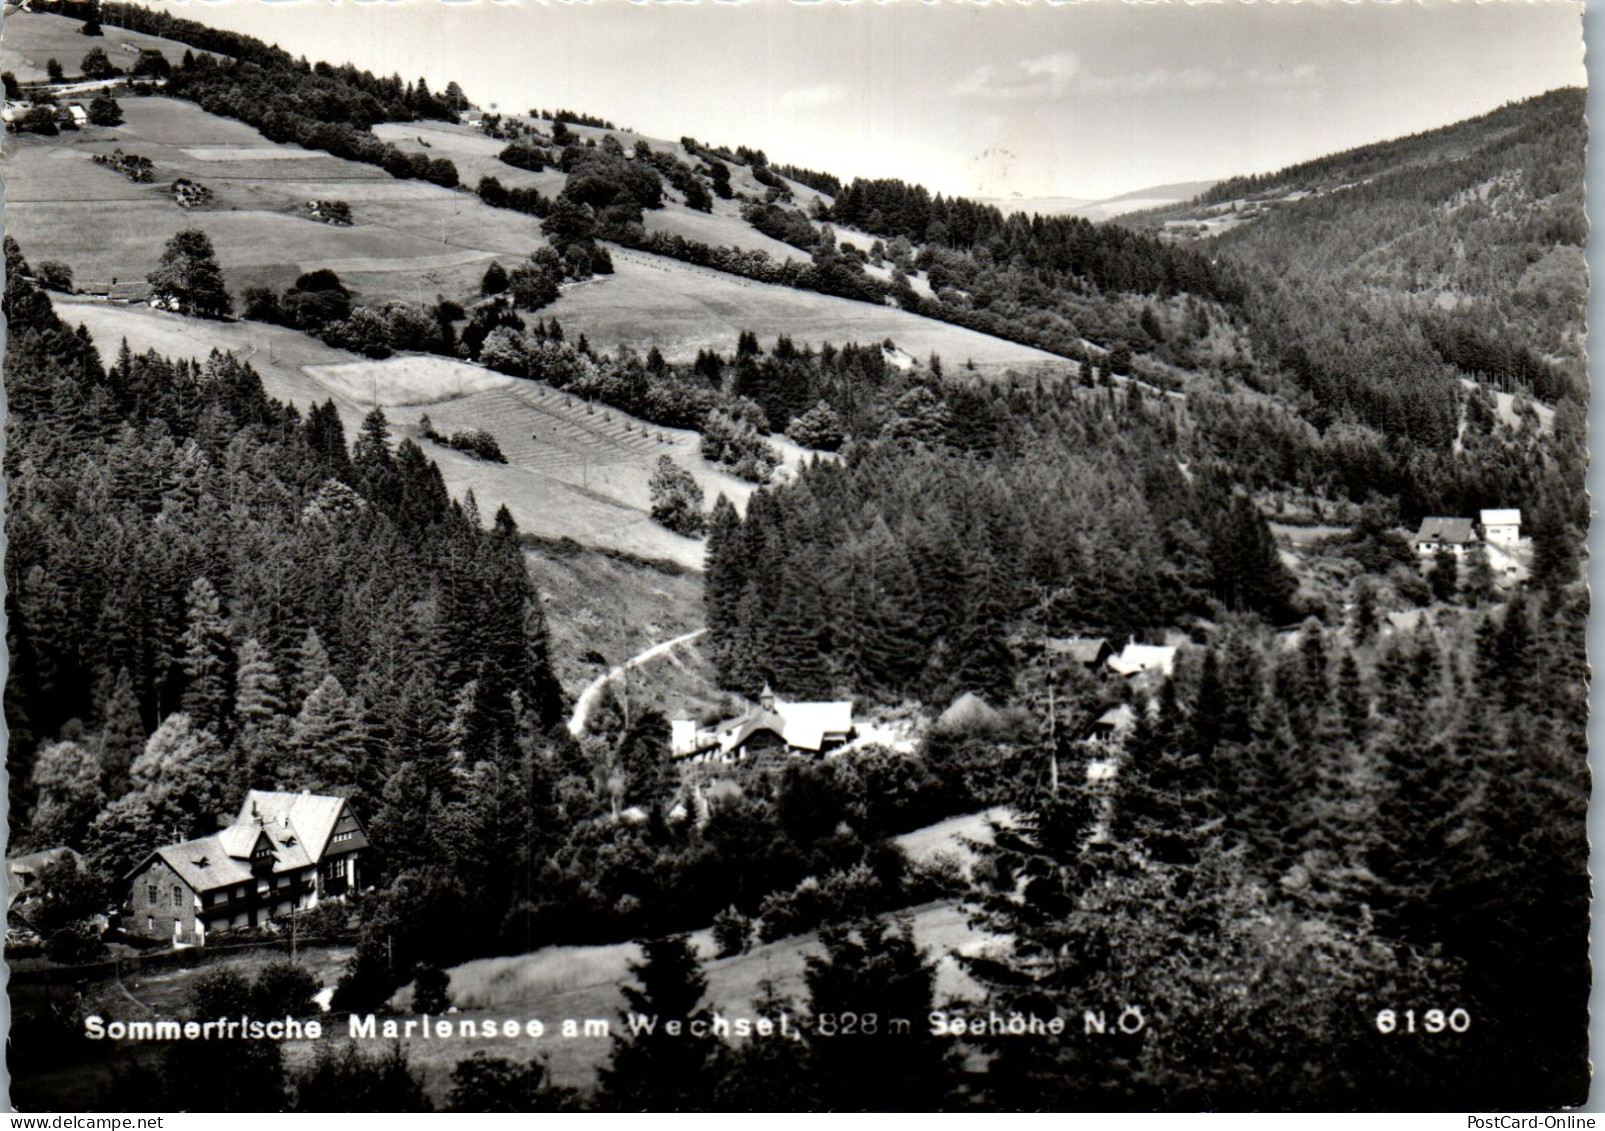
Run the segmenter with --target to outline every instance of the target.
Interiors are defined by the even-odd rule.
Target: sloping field
[[[485,206],[470,192],[390,178],[375,168],[268,142],[249,128],[174,99],[126,98],[127,125],[50,139],[26,135],[11,139],[6,162],[8,230],[33,260],[63,260],[80,279],[140,279],[155,267],[165,242],[180,229],[197,225],[211,236],[232,292],[254,284],[282,289],[303,271],[329,266],[366,302],[471,296],[492,259],[510,266],[543,244],[537,218]],[[691,359],[699,348],[731,349],[740,331],[751,328],[766,342],[784,333],[809,344],[881,341],[888,337],[921,360],[936,351],[951,365],[972,361],[982,370],[1055,361],[1051,355],[897,310],[757,283],[655,256],[615,249],[616,275],[571,288],[548,312],[602,348],[658,346],[671,359]],[[751,229],[734,213],[735,203],[719,201],[712,216],[672,203],[648,222],[706,242],[763,248],[780,258],[797,252]],[[405,127],[430,141],[429,152],[494,161],[499,143],[463,126],[411,123]],[[158,184],[138,186],[88,159],[119,147],[153,160]],[[187,213],[161,192],[161,185],[181,175],[206,185],[216,193],[215,206]],[[347,199],[357,223],[340,229],[304,218],[300,210],[311,199]]]
[[[0,70],[11,70],[20,82],[45,81],[48,77],[46,68],[49,59],[56,58],[68,76],[78,74],[81,57],[93,46],[101,46],[116,65],[127,70],[138,57],[138,49],[159,50],[175,67],[181,61],[186,45],[144,34],[104,25],[102,37],[94,38],[79,34],[84,21],[63,16],[32,12],[7,14],[0,46]],[[122,49],[124,43],[134,46],[135,52]]]
[[[492,258],[515,261],[541,245],[537,220],[485,207],[473,195],[415,181],[396,181],[378,169],[289,145],[275,145],[240,123],[210,115],[190,103],[155,97],[123,99],[127,124],[113,129],[91,128],[55,139],[24,135],[8,139],[6,160],[7,228],[31,258],[66,261],[80,278],[142,279],[156,264],[165,241],[183,227],[200,226],[213,240],[230,287],[236,294],[248,285],[287,286],[303,271],[327,265],[343,275],[365,301],[430,299],[436,293],[471,293]],[[90,156],[119,148],[153,160],[157,184],[133,185],[112,169],[94,165]],[[217,197],[213,207],[187,213],[162,193],[162,186],[180,175],[207,185]],[[299,211],[311,199],[344,199],[353,205],[355,226],[339,229],[304,218]]]
[[[1050,354],[895,309],[747,280],[662,257],[624,249],[612,249],[616,274],[569,290],[546,312],[557,316],[569,334],[583,331],[593,345],[611,351],[624,344],[643,352],[655,346],[670,360],[691,360],[702,347],[730,351],[740,331],[750,329],[766,344],[787,333],[798,343],[868,344],[891,338],[898,347],[923,360],[935,351],[949,367],[973,360],[979,369],[1023,368],[1039,363],[1066,364]]]
[[[562,539],[701,569],[703,543],[668,532],[650,520],[648,481],[658,456],[668,454],[698,479],[710,504],[721,491],[742,508],[753,486],[713,468],[700,457],[696,433],[653,427],[611,409],[595,407],[535,383],[518,381],[450,359],[406,356],[376,362],[328,347],[300,333],[261,324],[204,322],[140,306],[120,306],[84,298],[56,298],[64,320],[86,325],[105,359],[111,359],[125,338],[136,353],[152,349],[170,357],[205,357],[214,349],[232,351],[258,368],[268,394],[303,408],[333,398],[349,436],[354,436],[376,390],[396,433],[416,438],[438,465],[454,498],[472,489],[486,522],[504,503],[522,530],[547,538]],[[423,439],[418,421],[426,412],[439,433],[481,427],[495,435],[510,463],[493,464]],[[803,456],[794,445],[776,442],[790,464]]]
[[[305,371],[324,386],[354,402],[376,404],[386,407],[431,405],[514,384],[514,379],[477,366],[433,355],[393,357],[380,364],[367,361],[305,366]]]
[[[628,963],[640,955],[635,944],[592,947],[551,947],[520,956],[474,961],[450,970],[452,997],[462,1011],[451,1020],[486,1018],[542,1019],[548,1030],[540,1040],[526,1037],[497,1042],[491,1053],[522,1061],[539,1055],[547,1058],[556,1084],[587,1089],[594,1085],[596,1070],[611,1054],[611,1041],[598,1037],[565,1039],[557,1034],[563,1019],[603,1019],[616,1027],[625,1004],[618,985],[629,980]],[[800,1004],[807,997],[803,977],[806,956],[819,950],[816,936],[810,934],[763,945],[746,954],[725,959],[711,959],[714,949],[708,931],[691,936],[706,961],[707,999],[713,1009],[730,1018],[751,1017],[760,981],[768,980]],[[957,950],[972,952],[986,944],[988,938],[971,928],[961,907],[946,903],[923,906],[912,913],[916,942],[938,956],[937,1000],[980,993],[950,955]],[[486,1045],[483,1038],[456,1038],[404,1041],[413,1070],[422,1069],[430,1092],[443,1095],[454,1063]],[[410,990],[404,990],[397,1003],[410,1000]],[[924,1018],[910,1018],[913,1025],[924,1025]],[[332,1039],[345,1039],[338,1030]]]
[[[806,261],[810,256],[800,250],[760,232],[737,216],[723,216],[696,211],[676,202],[670,202],[663,209],[644,213],[644,226],[649,233],[664,232],[713,246],[735,246],[745,250],[763,251],[778,262],[794,259]]]
[[[372,129],[375,135],[409,153],[423,153],[431,158],[446,157],[453,161],[458,170],[460,184],[473,188],[483,176],[493,176],[508,188],[535,188],[548,197],[560,193],[567,179],[561,171],[550,169],[537,172],[520,169],[500,161],[497,156],[509,143],[485,135],[471,127],[449,123],[412,122],[408,123],[380,123]]]

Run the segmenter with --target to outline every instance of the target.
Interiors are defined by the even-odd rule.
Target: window
[[[154,935],[155,928],[154,927],[154,917],[148,915],[147,920],[147,935]]]
[[[182,899],[182,887],[175,884],[172,888],[172,894],[173,906],[176,908],[181,908],[183,904]]]
[[[332,838],[332,843],[338,843],[351,840],[355,837],[355,832],[350,830],[342,832],[336,832]]]
[[[157,902],[159,897],[157,885],[150,883],[147,887],[147,902],[153,905]]]

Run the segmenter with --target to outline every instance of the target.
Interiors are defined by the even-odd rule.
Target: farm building
[[[1044,641],[1044,647],[1049,656],[1073,661],[1090,671],[1095,671],[1105,665],[1114,653],[1112,647],[1105,638],[1049,638]]]
[[[737,761],[768,752],[779,752],[821,755],[846,743],[853,737],[852,701],[790,702],[778,698],[766,684],[758,703],[740,716],[708,727],[698,727],[692,719],[680,718],[671,721],[671,751],[676,757],[701,761]]]
[[[75,126],[82,127],[88,124],[88,113],[81,104],[74,103],[65,108],[65,115]]]
[[[1101,744],[1108,744],[1121,741],[1134,728],[1136,721],[1136,712],[1130,704],[1122,704],[1108,710],[1092,723],[1088,740]]]
[[[1478,541],[1472,522],[1469,518],[1447,517],[1427,517],[1422,520],[1421,527],[1412,540],[1418,554],[1424,556],[1434,554],[1440,546],[1446,546],[1457,556],[1462,556],[1470,546]]]
[[[253,790],[247,794],[235,823],[212,835],[157,849],[128,874],[131,930],[153,938],[170,938],[175,945],[204,945],[208,931],[264,925],[279,916],[316,905],[320,900],[341,897],[359,886],[358,857],[368,844],[363,826],[342,797]]]

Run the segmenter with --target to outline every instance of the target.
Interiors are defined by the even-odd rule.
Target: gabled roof
[[[187,885],[197,893],[252,881],[254,877],[247,862],[232,857],[217,834],[157,849],[153,856],[166,864]],[[144,869],[146,863],[142,863],[130,876]]]
[[[1482,526],[1521,525],[1521,509],[1511,509],[1484,509],[1480,511],[1480,521]]]
[[[1051,654],[1068,657],[1084,665],[1095,664],[1106,651],[1112,651],[1112,647],[1105,638],[1089,638],[1071,637],[1069,638],[1049,638],[1044,641],[1045,649]]]
[[[1136,719],[1136,712],[1130,704],[1121,704],[1104,712],[1092,725],[1097,728],[1106,728],[1118,733],[1129,729],[1135,725]]]
[[[64,845],[27,854],[7,857],[5,861],[7,873],[14,875],[31,875],[46,866],[55,864],[69,857],[80,863],[83,857],[75,850]]]
[[[770,693],[764,697],[773,703],[772,711],[761,706],[754,707],[741,717],[721,722],[714,728],[721,751],[727,754],[738,748],[760,731],[769,730],[781,738],[789,747],[818,752],[829,738],[846,738],[853,730],[851,701],[788,702],[772,698]],[[703,742],[697,749],[707,749],[714,742]]]
[[[129,879],[145,869],[153,858],[162,860],[197,893],[253,880],[250,858],[264,836],[273,849],[273,873],[277,874],[304,869],[319,862],[347,802],[336,796],[249,790],[235,824],[210,835],[157,849],[128,873]]]
[[[1447,544],[1469,544],[1477,540],[1471,519],[1467,518],[1434,516],[1423,519],[1421,526],[1414,540],[1418,542],[1437,542]]]
[[[851,701],[830,701],[791,703],[777,701],[775,712],[784,720],[784,728],[781,733],[788,745],[801,749],[817,751],[822,747],[825,738],[833,735],[844,737],[852,730]]]
[[[344,799],[336,796],[286,792],[252,790],[247,793],[236,821],[236,827],[254,825],[259,818],[278,844],[293,839],[304,855],[315,861],[321,857],[346,803]]]

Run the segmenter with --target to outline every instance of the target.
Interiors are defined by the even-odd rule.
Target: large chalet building
[[[247,794],[235,823],[211,835],[156,849],[126,876],[131,888],[129,930],[152,938],[169,939],[176,945],[204,945],[208,931],[257,926],[358,888],[360,853],[369,845],[362,825],[343,797],[253,790]]]
[[[671,752],[675,758],[697,761],[735,762],[765,754],[777,755],[783,753],[818,756],[847,743],[855,734],[851,700],[810,702],[793,702],[780,699],[765,685],[758,704],[737,717],[703,728],[684,716],[671,721]]]

